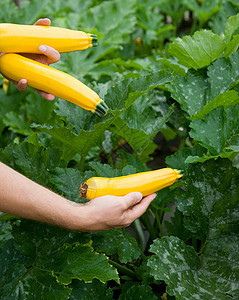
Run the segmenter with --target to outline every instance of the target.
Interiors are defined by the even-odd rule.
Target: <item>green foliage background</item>
[[[61,60],[53,66],[76,77],[93,89],[104,99],[110,109],[109,115],[101,118],[61,99],[51,102],[45,101],[31,88],[21,95],[11,83],[6,92],[0,87],[0,160],[28,177],[76,202],[86,201],[77,197],[80,183],[90,176],[119,176],[148,170],[155,164],[159,154],[158,135],[166,142],[177,141],[177,151],[167,157],[163,165],[183,170],[185,176],[172,187],[160,191],[147,212],[134,224],[137,237],[132,237],[127,228],[95,233],[72,232],[0,213],[0,299],[151,299],[239,299],[239,192],[238,187],[239,117],[239,56],[237,51],[239,43],[239,2],[235,0],[200,1],[194,0],[114,0],[110,1],[90,0],[41,0],[23,1],[20,9],[10,0],[0,0],[0,23],[32,24],[40,17],[49,17],[54,25],[98,34],[99,44],[96,48],[61,55]],[[164,216],[170,212],[170,203],[175,203],[176,210],[170,222],[164,222]]]

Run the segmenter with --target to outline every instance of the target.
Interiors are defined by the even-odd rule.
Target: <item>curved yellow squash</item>
[[[169,186],[176,182],[178,178],[181,178],[182,176],[179,171],[174,169],[168,168],[165,168],[157,170],[151,171],[138,173],[130,175],[112,178],[96,177],[90,178],[81,184],[80,189],[80,198],[86,198],[90,200],[98,197],[106,195],[123,196],[131,192],[141,192],[145,196],[153,193],[159,190]]]
[[[58,70],[22,56],[22,55],[10,53],[0,56],[0,72],[10,79],[17,81],[24,78],[28,80],[28,85],[35,88],[52,94],[75,104],[100,116],[104,115],[107,111],[108,107],[103,100],[99,98],[98,94],[77,79],[70,75]]]
[[[60,52],[68,52],[72,51],[83,50],[93,46],[96,46],[97,42],[97,37],[94,35],[88,34],[82,31],[72,30],[58,27],[48,26],[20,25],[18,24],[0,23],[0,52],[5,53],[19,52],[20,53],[40,53],[39,49],[38,49],[40,45],[47,45],[52,47],[56,49]]]

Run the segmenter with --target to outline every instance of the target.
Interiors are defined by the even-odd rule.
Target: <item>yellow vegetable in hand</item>
[[[174,169],[168,168],[165,168],[157,170],[151,171],[138,173],[130,175],[112,178],[98,177],[94,177],[90,178],[81,184],[80,189],[79,198],[86,198],[90,200],[94,198],[99,197],[106,195],[123,196],[131,192],[141,192],[143,196],[146,196],[171,185],[177,181],[177,179],[181,178],[182,176],[179,171]]]
[[[0,72],[10,79],[17,81],[23,78],[27,80],[29,86],[42,90],[73,103],[85,109],[102,116],[107,112],[108,108],[102,99],[99,98],[98,94],[77,79],[70,75],[46,65],[35,61],[18,54],[11,53],[0,56]]]
[[[88,48],[97,45],[97,39],[96,35],[88,34],[82,31],[72,30],[58,27],[48,26],[44,26],[24,25],[5,23],[0,23],[0,52],[5,53],[19,52],[20,53],[40,53],[39,48],[40,45],[46,45],[52,47],[60,52],[67,52],[87,49]]]

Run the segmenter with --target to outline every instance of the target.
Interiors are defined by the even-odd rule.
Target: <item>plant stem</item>
[[[80,160],[79,167],[79,169],[82,173],[84,171],[85,163],[85,156],[82,156]]]
[[[203,252],[206,245],[208,241],[207,239],[201,246],[199,250],[198,254],[202,254],[202,252]]]
[[[152,240],[153,240],[157,238],[157,234],[154,227],[153,227],[149,218],[149,216],[147,212],[141,217],[142,219],[142,220],[148,231]]]
[[[192,239],[192,245],[194,248],[197,253],[197,240],[195,236],[193,236]]]
[[[134,272],[126,267],[112,260],[109,260],[109,263],[114,266],[114,267],[118,269],[119,272],[128,276],[131,278],[136,278],[136,276]]]
[[[193,20],[192,25],[190,31],[190,35],[191,35],[195,32],[197,23],[197,18],[196,20],[195,16],[193,16]]]
[[[180,141],[180,143],[178,149],[179,150],[183,149],[185,147],[186,139],[184,136]]]
[[[145,250],[146,244],[145,236],[141,226],[139,218],[138,220],[137,218],[134,222],[135,229],[136,229],[140,244],[140,248],[143,252]]]
[[[159,230],[161,237],[165,235],[163,230],[161,222],[162,215],[161,211],[159,215],[158,211],[155,212],[155,217]]]

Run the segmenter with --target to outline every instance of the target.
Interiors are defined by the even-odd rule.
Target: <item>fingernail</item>
[[[143,197],[143,195],[139,192],[136,193],[137,195],[138,202],[139,200],[140,202]]]
[[[39,50],[42,52],[46,52],[47,49],[46,46],[42,45],[40,47],[39,45]]]
[[[27,80],[26,79],[22,79],[21,82],[21,83],[25,85],[26,83],[27,85]]]

